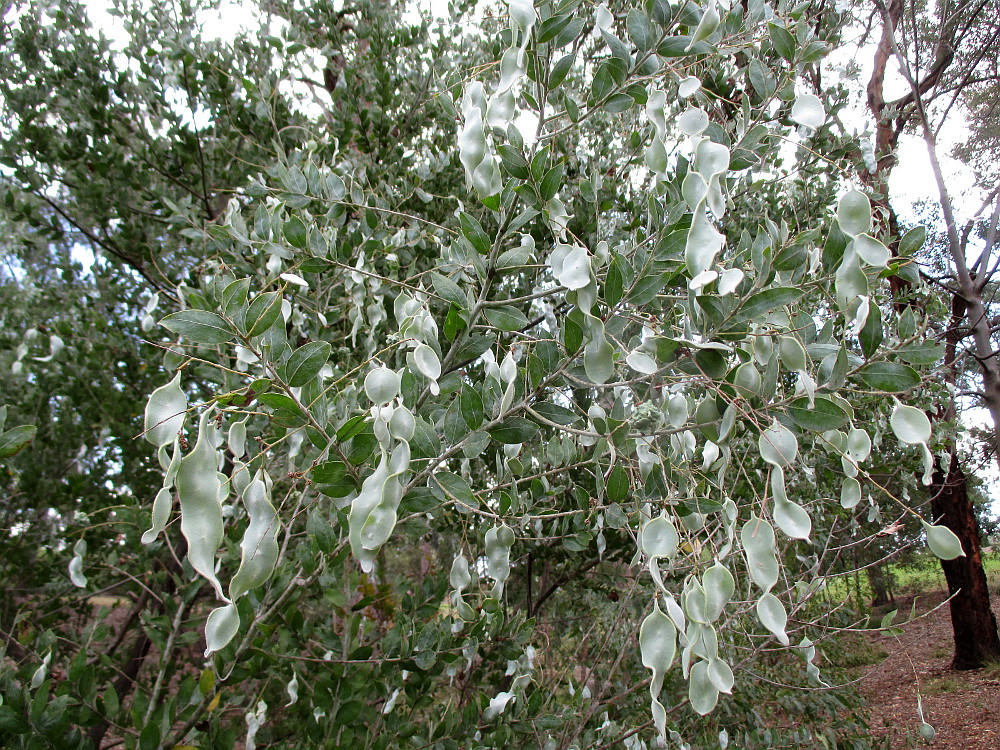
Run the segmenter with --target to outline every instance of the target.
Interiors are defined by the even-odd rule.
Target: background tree
[[[894,310],[884,278],[898,265],[875,235],[869,197],[848,187],[850,143],[827,116],[842,100],[801,90],[837,39],[840,18],[735,5],[614,7],[515,2],[459,40],[444,22],[409,22],[383,3],[260,7],[261,34],[229,44],[202,35],[200,4],[118,8],[130,37],[120,52],[92,34],[80,7],[26,6],[10,18],[5,101],[6,211],[23,236],[68,252],[86,243],[100,256],[92,281],[72,272],[67,283],[122,285],[110,342],[139,327],[151,342],[133,341],[136,360],[163,365],[157,388],[112,427],[149,450],[141,478],[157,469],[159,489],[124,476],[113,481],[115,516],[89,499],[54,509],[59,529],[76,508],[87,514],[44,554],[61,555],[72,583],[89,591],[113,585],[133,602],[124,624],[61,624],[62,602],[21,601],[6,633],[17,663],[0,674],[3,739],[26,745],[174,747],[179,744],[402,747],[568,747],[664,741],[771,743],[783,730],[759,727],[789,708],[789,693],[761,702],[760,673],[821,687],[814,643],[846,624],[811,602],[836,561],[833,532],[845,522],[881,522],[881,506],[917,518],[902,492],[918,480],[887,488],[872,469],[872,442],[891,443],[930,472],[931,428],[921,410],[898,401],[935,396],[933,381],[908,364],[928,322],[919,312]],[[30,394],[42,377],[15,348],[3,373]],[[948,558],[962,553],[952,533],[923,521],[931,549]],[[839,697],[811,706],[817,724],[844,714]],[[30,280],[28,261],[11,260],[11,286]],[[864,742],[850,721],[825,739]],[[795,670],[767,653],[774,645],[791,648]]]
[[[996,344],[987,291],[996,269],[992,259],[998,205],[991,222],[980,217],[996,202],[996,175],[978,168],[976,175],[989,198],[961,230],[940,163],[937,144],[942,128],[968,113],[975,119],[984,92],[996,89],[996,33],[989,19],[990,2],[947,3],[925,10],[901,1],[878,5],[881,34],[867,91],[868,106],[876,120],[875,154],[862,176],[881,197],[879,203],[888,231],[905,242],[899,219],[889,203],[888,177],[896,161],[896,151],[901,134],[914,129],[925,141],[937,184],[941,217],[946,233],[943,257],[945,271],[935,268],[926,275],[950,307],[950,318],[938,337],[945,343],[943,368],[955,394],[966,377],[979,383],[973,390],[977,403],[989,411],[992,424],[990,441],[995,457],[1000,427],[1000,374],[995,359]],[[1000,642],[981,560],[980,537],[975,510],[969,499],[966,476],[953,441],[947,465],[939,468],[931,488],[933,514],[962,539],[965,557],[941,563],[949,586],[956,649],[953,664],[956,668],[977,668],[1000,655]],[[885,100],[884,87],[891,60],[897,63],[909,90],[895,101]],[[936,419],[956,426],[960,415],[954,394],[938,407]],[[911,281],[896,281],[898,305],[913,305]],[[984,123],[971,129],[973,137],[988,125]],[[969,146],[961,146],[956,153],[970,156]],[[990,141],[977,142],[976,152]]]

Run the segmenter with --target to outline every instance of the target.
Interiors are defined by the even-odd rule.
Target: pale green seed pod
[[[180,501],[181,519],[181,530],[188,543],[188,559],[194,569],[211,583],[220,599],[226,600],[221,585],[215,573],[215,555],[221,544],[224,533],[220,498],[223,491],[217,469],[219,458],[218,451],[212,447],[213,439],[210,432],[215,429],[210,422],[214,410],[211,406],[202,414],[197,442],[191,453],[181,459],[176,478],[177,493]]]
[[[250,590],[265,583],[270,577],[276,565],[279,549],[277,534],[280,525],[261,470],[243,493],[243,500],[249,519],[249,523],[241,543],[241,560],[240,565],[229,586],[230,598],[234,601]]]
[[[380,405],[389,403],[398,396],[400,385],[400,375],[384,365],[369,372],[365,379],[364,385],[366,394],[373,403]]]
[[[145,409],[144,434],[145,439],[157,447],[173,442],[183,427],[186,416],[187,398],[180,386],[180,372],[177,372],[169,383],[157,389],[151,394]]]

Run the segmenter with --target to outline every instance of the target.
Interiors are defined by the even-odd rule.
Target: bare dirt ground
[[[949,668],[952,655],[952,634],[949,610],[946,604],[905,626],[903,635],[894,636],[880,634],[872,638],[874,648],[889,654],[881,664],[871,668],[868,676],[861,684],[861,690],[869,702],[870,715],[869,719],[874,735],[888,738],[892,750],[927,747],[936,750],[1000,750],[1000,665],[973,671],[956,671]],[[928,742],[920,738],[917,705],[918,684],[925,718],[937,731],[936,737]],[[918,614],[938,605],[945,599],[945,592],[933,592],[920,595],[917,605]],[[912,597],[897,600],[900,616],[911,611]],[[1000,612],[996,590],[992,594],[995,612]]]

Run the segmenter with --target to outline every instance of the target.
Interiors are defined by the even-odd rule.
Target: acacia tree
[[[882,31],[867,92],[868,107],[876,119],[875,153],[862,176],[880,196],[880,208],[889,233],[902,237],[898,219],[888,200],[888,178],[896,161],[895,151],[901,134],[914,129],[926,143],[936,184],[945,237],[943,252],[945,268],[943,276],[933,265],[925,277],[933,281],[935,292],[944,292],[949,309],[948,321],[939,325],[944,345],[942,366],[953,392],[936,410],[935,418],[953,426],[958,420],[957,396],[960,384],[970,377],[981,385],[965,391],[990,413],[992,427],[989,432],[990,453],[1000,461],[1000,375],[995,356],[995,325],[989,311],[989,291],[997,267],[992,259],[1000,210],[996,173],[982,167],[991,161],[982,157],[990,151],[988,112],[980,112],[983,99],[996,91],[997,30],[988,19],[997,8],[990,2],[942,3],[931,11],[917,11],[915,5],[898,1],[877,5]],[[937,468],[931,490],[933,515],[960,537],[966,556],[941,563],[949,588],[955,647],[953,666],[960,669],[977,668],[1000,655],[1000,637],[992,610],[980,549],[980,531],[967,486],[967,479],[952,440],[950,455]],[[937,142],[942,128],[964,113],[973,114],[977,126],[970,135],[974,150],[964,143],[957,153],[978,166],[975,176],[989,198],[962,229],[940,163]],[[895,101],[885,101],[884,84],[889,61],[896,62],[909,90]],[[896,304],[904,308],[915,303],[910,280],[896,282]],[[975,119],[975,114],[987,114],[987,120]]]
[[[387,747],[642,745],[649,726],[661,740],[732,730],[744,745],[767,740],[734,715],[749,706],[760,648],[778,644],[805,656],[805,681],[820,681],[814,643],[831,623],[808,606],[833,562],[832,529],[845,517],[878,520],[881,505],[914,515],[903,494],[868,470],[873,441],[896,441],[931,474],[931,428],[922,411],[891,396],[922,398],[935,387],[908,364],[927,321],[887,305],[894,260],[874,233],[870,198],[847,184],[846,147],[825,116],[839,104],[797,88],[836,42],[835,31],[796,8],[780,15],[763,4],[615,7],[517,1],[458,43],[444,24],[407,25],[381,4],[267,8],[266,20],[283,28],[256,46],[204,41],[186,24],[199,8],[153,16],[122,8],[133,39],[119,58],[89,36],[80,14],[32,7],[20,20],[8,87],[10,192],[20,220],[102,247],[111,268],[136,285],[130,315],[164,351],[162,385],[151,392],[139,428],[164,479],[154,498],[135,496],[130,510],[145,521],[111,548],[101,523],[75,530],[90,544],[65,551],[73,584],[87,589],[132,570],[153,570],[134,603],[138,631],[123,662],[99,630],[70,649],[51,630],[26,634],[18,669],[3,674],[2,732],[82,746],[119,742],[158,749],[195,742],[299,744]],[[27,105],[39,79],[64,93],[60,62],[90,49],[94,87],[114,80],[92,131],[66,116],[36,121]],[[953,534],[924,520],[929,546],[945,558],[962,553]],[[586,624],[563,625],[552,612],[570,591]],[[158,176],[117,173],[133,154]],[[792,165],[778,159],[783,139],[801,145]],[[323,60],[313,70],[296,67],[310,52]],[[318,115],[295,106],[306,90]],[[45,32],[54,51],[33,57]],[[94,663],[116,676],[95,682]],[[170,108],[179,89],[189,106]],[[90,173],[91,150],[105,156]]]

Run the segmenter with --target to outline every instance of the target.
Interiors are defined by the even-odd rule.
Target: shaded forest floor
[[[997,750],[1000,746],[1000,663],[975,671],[957,671],[950,669],[953,640],[948,604],[941,605],[945,598],[945,591],[929,591],[918,596],[916,611],[921,617],[903,627],[903,634],[896,636],[880,634],[871,637],[871,643],[876,652],[886,658],[881,663],[868,668],[868,675],[859,686],[869,705],[869,721],[874,735],[887,738],[892,750],[927,747],[937,750]],[[938,731],[936,737],[929,742],[920,739],[917,706],[918,685],[926,720]],[[897,598],[898,613],[897,622],[910,612],[913,600],[911,596]],[[991,593],[995,613],[1000,614],[1000,596],[991,579]]]

